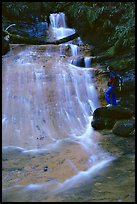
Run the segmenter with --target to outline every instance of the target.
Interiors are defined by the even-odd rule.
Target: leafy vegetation
[[[80,35],[85,44],[92,44],[95,48],[95,52],[99,54],[114,56],[117,54],[124,54],[130,51],[134,54],[135,42],[135,2],[2,2],[2,17],[3,27],[9,25],[9,22],[12,23],[24,21],[35,21],[36,17],[43,21],[45,20],[45,16],[49,16],[50,13],[59,12],[64,12],[66,15],[67,23],[68,27],[74,27],[79,35]]]

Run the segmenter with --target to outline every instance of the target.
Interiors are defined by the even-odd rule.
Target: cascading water
[[[87,67],[88,69],[91,65],[92,58],[90,57],[85,57],[84,60],[86,69]]]
[[[58,46],[43,46],[22,46],[20,50],[17,45],[12,51],[12,61],[6,55],[3,59],[3,107],[2,111],[3,116],[2,121],[3,127],[2,131],[3,139],[3,152],[14,150],[18,155],[22,155],[28,159],[27,155],[29,155],[29,162],[33,167],[35,177],[29,176],[30,168],[27,164],[23,165],[24,170],[22,174],[16,172],[16,182],[10,182],[13,184],[8,188],[6,184],[2,193],[9,193],[12,188],[15,193],[14,200],[16,196],[23,200],[25,194],[28,200],[26,193],[33,193],[39,189],[43,190],[44,194],[39,193],[41,200],[47,196],[73,187],[86,181],[101,169],[109,164],[114,158],[111,157],[99,147],[97,142],[100,136],[91,126],[92,114],[94,110],[100,106],[97,92],[94,85],[94,74],[87,62],[86,69],[77,67],[69,63],[67,59],[60,56],[60,50],[67,45],[63,44]],[[63,13],[50,15],[51,27],[57,40],[76,31],[66,28],[65,17]],[[39,173],[41,166],[49,162],[49,171],[44,175]],[[5,175],[4,180],[8,179]],[[20,198],[20,192],[19,191],[23,194]],[[75,55],[79,55],[75,51]]]
[[[66,24],[65,15],[65,14],[61,12],[59,13],[50,14],[50,23],[52,31],[52,34],[53,32],[55,38],[59,40],[60,39],[64,38],[71,35],[75,33],[75,29],[67,28]],[[70,43],[65,43],[66,45],[70,45],[71,49],[71,52],[72,56],[77,56],[79,49],[79,48],[76,44],[72,44],[72,42],[68,42]],[[82,44],[82,41],[80,37],[78,37],[77,40],[77,44]]]

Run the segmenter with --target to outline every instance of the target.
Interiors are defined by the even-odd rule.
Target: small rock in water
[[[39,131],[40,129],[38,125],[37,124],[36,127]]]
[[[48,170],[48,166],[45,166],[44,169],[44,171],[47,171]]]
[[[43,119],[43,122],[46,123],[45,119]]]
[[[123,202],[123,199],[118,199],[117,202]]]
[[[43,140],[44,138],[44,136],[40,136],[40,140]]]
[[[59,56],[65,58],[65,55],[61,55]]]

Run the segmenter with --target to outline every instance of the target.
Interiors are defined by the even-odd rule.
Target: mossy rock
[[[119,119],[117,120],[122,119],[128,119],[132,117],[133,116],[133,112],[127,108],[125,108],[121,106],[111,106],[109,107],[104,107],[98,108],[94,111],[93,115],[93,119],[97,119],[101,117],[102,118]]]
[[[126,137],[128,136],[132,136],[132,134],[135,128],[135,120],[133,119],[129,120],[127,120],[117,121],[114,126],[112,130],[113,133],[119,136]]]
[[[108,129],[112,129],[116,121],[117,120],[113,120],[108,118],[102,119],[104,118],[99,118],[95,120],[94,119],[91,123],[91,126],[96,130]]]
[[[2,55],[5,55],[10,49],[9,42],[3,38],[2,39]]]

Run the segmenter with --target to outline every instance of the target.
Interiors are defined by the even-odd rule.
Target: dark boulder
[[[85,67],[85,62],[84,57],[79,57],[77,58],[72,60],[72,64],[79,67]]]
[[[117,120],[128,119],[130,119],[133,115],[133,111],[130,111],[129,109],[119,106],[113,107],[115,106],[110,106],[112,107],[101,107],[96,109],[93,114],[93,121],[92,119],[91,125],[93,128],[97,130],[102,129],[112,129]]]
[[[9,41],[5,40],[3,36],[2,39],[2,55],[4,55],[10,50]]]
[[[117,121],[114,126],[112,130],[113,133],[119,136],[125,137],[130,136],[132,136],[135,128],[135,120],[133,119],[129,119],[131,120],[125,120]]]
[[[112,129],[116,121],[111,119],[112,118],[100,118],[102,117],[94,119],[93,120],[91,123],[92,127],[96,130],[108,129]]]
[[[119,119],[128,119],[132,117],[133,113],[132,111],[127,108],[125,108],[121,106],[112,106],[108,107],[101,107],[96,109],[93,114],[93,119],[99,118],[100,117],[104,118]]]

